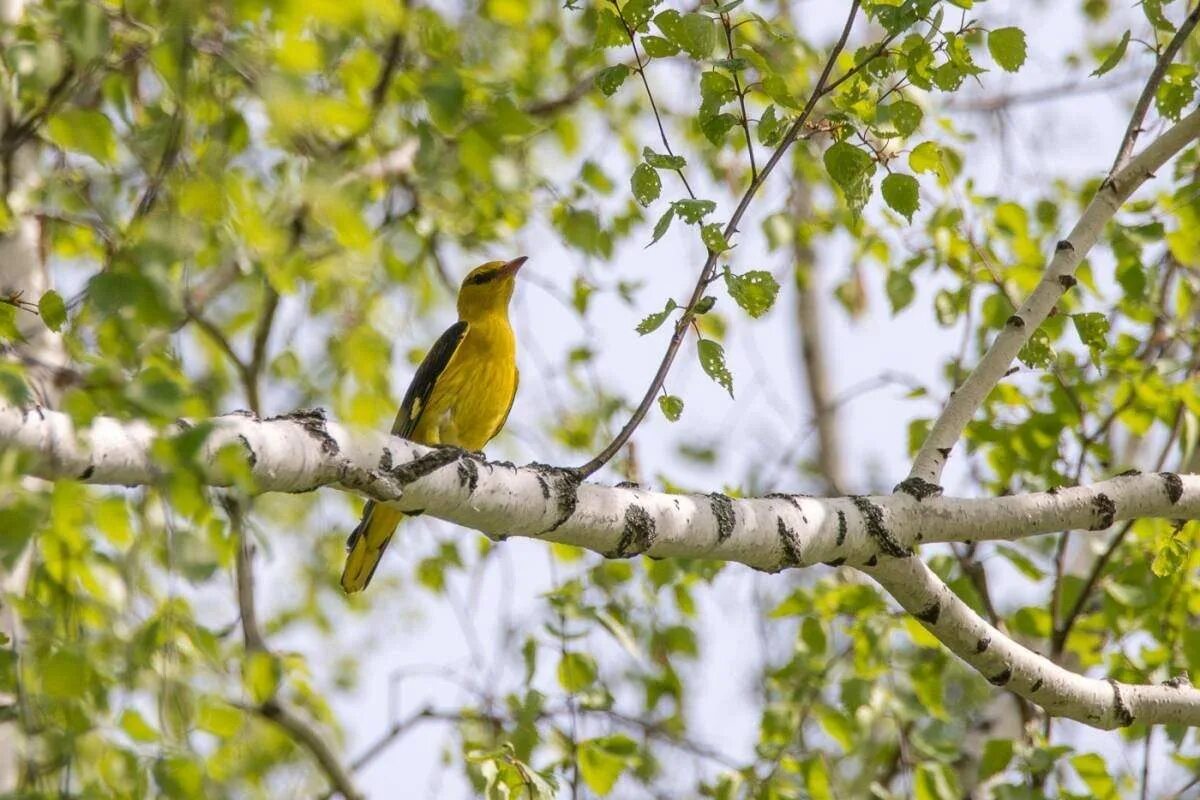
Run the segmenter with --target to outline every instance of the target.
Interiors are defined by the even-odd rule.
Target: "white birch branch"
[[[956,390],[934,424],[915,460],[909,476],[937,484],[951,450],[986,397],[1003,377],[1019,351],[1048,316],[1062,295],[1076,284],[1074,272],[1123,203],[1164,164],[1200,135],[1200,109],[1183,118],[1103,183],[1068,236],[1059,242],[1039,284],[1006,324],[969,377]]]
[[[1053,715],[1066,717],[1097,728],[1108,730],[1141,722],[1148,724],[1169,724],[1200,725],[1200,693],[1182,676],[1160,685],[1132,685],[1111,680],[1090,678],[1071,672],[1043,656],[1023,646],[991,626],[954,593],[916,556],[907,558],[882,558],[876,567],[863,569],[943,644],[995,686],[1003,687],[1037,704]]]
[[[231,482],[216,466],[223,449],[232,447],[246,456],[257,491],[306,492],[326,485],[365,495],[408,511],[419,510],[499,538],[515,535],[581,546],[609,556],[699,557],[738,562],[766,572],[827,562],[864,568],[955,653],[992,680],[1009,668],[1011,688],[1051,711],[1101,728],[1129,719],[1200,725],[1200,693],[1186,686],[1152,687],[1117,686],[1068,673],[989,627],[927,570],[913,551],[919,543],[1017,538],[1071,528],[1104,529],[1117,520],[1151,516],[1176,519],[1200,519],[1200,476],[1168,473],[1127,474],[1089,486],[1026,495],[975,499],[942,497],[920,482],[907,482],[890,496],[819,498],[792,494],[736,499],[720,494],[680,495],[580,482],[573,471],[536,464],[520,467],[451,448],[432,449],[377,432],[351,431],[326,419],[322,411],[302,411],[264,421],[242,412],[160,431],[144,423],[98,418],[85,430],[76,431],[67,414],[0,406],[0,449],[22,450],[28,473],[49,479],[71,478],[95,484],[144,485],[160,482],[165,472],[153,459],[155,444],[201,424],[210,430],[196,463],[212,486]],[[976,653],[984,636],[993,644]]]

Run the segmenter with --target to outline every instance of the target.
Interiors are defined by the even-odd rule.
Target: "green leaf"
[[[660,196],[662,184],[656,169],[647,163],[641,163],[635,169],[631,177],[631,188],[636,201],[644,207],[648,206]]]
[[[992,57],[1001,68],[1009,72],[1015,72],[1024,64],[1027,54],[1026,39],[1025,34],[1021,29],[1014,27],[1007,27],[989,31],[987,43],[988,49]]]
[[[1108,771],[1105,759],[1097,754],[1091,753],[1074,756],[1070,759],[1070,763],[1080,778],[1090,791],[1090,796],[1096,800],[1114,800],[1119,797],[1116,785]]]
[[[769,105],[765,111],[761,114],[757,124],[757,135],[760,143],[766,146],[773,146],[779,142],[786,130],[786,119],[778,118],[775,105]]]
[[[665,213],[661,216],[654,227],[651,242],[646,246],[648,247],[660,240],[667,231],[675,215],[675,211],[673,207],[669,207]]]
[[[682,169],[686,164],[686,160],[683,156],[659,154],[648,146],[643,148],[643,157],[648,164],[657,169],[668,169],[675,170]]]
[[[274,697],[282,678],[282,668],[277,658],[267,652],[254,652],[249,654],[243,663],[243,683],[251,700],[257,704],[263,703]]]
[[[881,185],[882,194],[889,207],[901,214],[910,222],[914,213],[919,209],[919,184],[913,176],[893,172],[885,177]]]
[[[597,669],[594,659],[588,654],[577,652],[567,652],[560,661],[557,670],[558,681],[565,691],[572,693],[578,692],[590,686],[595,680],[597,676]]]
[[[644,50],[651,58],[660,58],[674,56],[681,50],[677,45],[664,37],[649,35],[643,35],[640,40]]]
[[[979,781],[984,781],[1004,770],[1011,761],[1014,753],[1014,742],[1010,739],[989,739],[985,744],[979,766]]]
[[[701,226],[701,237],[703,242],[708,249],[717,253],[723,252],[730,249],[730,246],[725,238],[721,225],[717,223],[712,223]]]
[[[95,110],[72,108],[63,110],[52,117],[46,124],[46,133],[51,142],[65,150],[83,153],[103,164],[111,164],[116,160],[117,150],[116,136],[111,121],[102,113]]]
[[[701,131],[710,142],[715,145],[722,144],[729,131],[738,124],[738,119],[731,113],[721,113],[715,115],[702,118],[699,124]]]
[[[909,154],[909,165],[916,173],[939,173],[943,166],[942,149],[935,143],[931,141],[926,141],[916,146]]]
[[[597,75],[595,81],[597,86],[605,96],[612,96],[620,87],[631,73],[630,67],[624,64],[618,64],[601,70]]]
[[[658,329],[668,317],[678,306],[673,299],[669,299],[662,311],[653,313],[644,318],[636,327],[636,331],[642,335],[646,335]]]
[[[914,790],[913,796],[915,800],[958,800],[962,795],[952,774],[946,765],[930,761],[922,763],[918,766],[913,780]]]
[[[729,294],[741,308],[754,318],[762,317],[772,306],[777,296],[780,287],[771,273],[763,270],[753,270],[737,275],[726,269],[724,276]]]
[[[1104,75],[1113,69],[1120,63],[1124,56],[1131,38],[1131,30],[1126,30],[1118,43],[1096,70],[1091,73],[1091,77],[1099,77]]]
[[[682,399],[673,395],[661,395],[658,400],[661,411],[668,420],[674,422],[679,420],[683,412],[684,404]]]
[[[637,745],[633,740],[622,734],[615,735],[581,742],[577,748],[578,762],[581,776],[589,789],[601,796],[606,796],[612,789],[637,752]]]
[[[676,44],[695,60],[701,60],[710,56],[717,42],[716,22],[710,17],[697,13],[682,14],[673,10],[667,10],[654,17],[655,23],[668,39]]]
[[[703,217],[715,210],[716,206],[715,201],[700,199],[686,199],[672,202],[672,207],[681,220],[689,224],[695,224],[701,221]]]
[[[659,0],[630,0],[622,7],[622,15],[628,25],[635,30],[639,30],[652,18],[654,7],[658,5]]]
[[[1100,355],[1108,348],[1107,335],[1109,331],[1109,321],[1105,314],[1098,312],[1084,312],[1070,315],[1081,341],[1089,348],[1093,363],[1099,365]]]
[[[1018,359],[1023,363],[1032,368],[1046,368],[1053,362],[1054,354],[1047,331],[1038,328],[1018,353]]]
[[[1161,578],[1176,574],[1185,564],[1190,552],[1189,538],[1182,535],[1184,529],[1182,528],[1172,529],[1169,535],[1157,546],[1155,555],[1151,565],[1152,573]]]
[[[857,213],[864,206],[870,194],[871,187],[870,180],[876,169],[876,162],[868,153],[846,142],[837,142],[826,150],[823,159],[827,171],[842,190],[849,206]]]
[[[133,741],[144,743],[159,741],[159,734],[136,709],[128,708],[122,714],[118,724]]]
[[[900,136],[907,137],[918,129],[923,119],[923,112],[917,104],[906,100],[900,100],[886,107],[888,112],[888,117],[893,127]]]
[[[732,376],[726,365],[723,348],[718,342],[708,339],[700,339],[698,343],[699,358],[704,372],[713,380],[725,389],[733,398],[733,381]]]
[[[1196,93],[1196,69],[1193,65],[1176,63],[1168,67],[1162,81],[1157,88],[1155,97],[1156,107],[1161,114],[1171,120],[1178,120],[1183,112],[1192,102]]]
[[[915,296],[915,287],[907,272],[900,270],[890,270],[887,277],[885,289],[894,315],[910,305]]]
[[[44,324],[54,332],[60,331],[67,318],[67,310],[63,299],[56,291],[48,290],[40,299],[38,304],[39,314]]]

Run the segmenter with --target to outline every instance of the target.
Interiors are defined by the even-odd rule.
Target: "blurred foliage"
[[[868,0],[831,78],[847,75],[804,126],[773,180],[807,182],[815,202],[810,217],[794,218],[764,191],[738,233],[724,231],[726,216],[806,106],[840,19],[818,37],[803,18],[815,5],[757,0],[679,6],[655,0],[420,4],[390,0],[181,2],[44,0],[0,32],[0,79],[7,105],[0,154],[35,153],[35,185],[4,184],[0,232],[36,215],[57,291],[0,304],[0,342],[22,349],[21,314],[59,332],[71,365],[57,405],[82,424],[100,413],[161,424],[249,407],[264,412],[318,404],[348,423],[385,426],[421,349],[445,323],[459,267],[512,249],[526,230],[556,237],[576,262],[547,286],[589,333],[555,365],[571,393],[533,432],[540,460],[566,462],[594,452],[633,406],[596,377],[610,300],[628,308],[654,350],[687,308],[684,298],[655,296],[615,264],[620,249],[674,240],[722,259],[697,307],[692,365],[731,393],[751,382],[724,347],[732,333],[771,311],[788,276],[808,269],[782,258],[793,242],[849,248],[834,299],[850,318],[917,310],[962,333],[962,354],[944,364],[945,386],[914,388],[903,413],[914,453],[928,428],[929,399],[954,386],[1040,277],[1046,256],[1099,185],[1048,178],[1010,197],[984,193],[969,175],[979,145],[943,106],[1038,58],[1024,33],[991,4],[966,0]],[[1129,795],[1136,757],[1109,760],[1046,733],[1035,710],[1000,695],[847,571],[765,579],[704,561],[613,561],[555,545],[555,587],[503,639],[504,679],[473,686],[473,702],[438,711],[457,731],[444,768],[487,797],[611,796],[1021,798]],[[364,598],[344,599],[335,581],[354,502],[310,494],[256,499],[249,533],[289,585],[260,585],[266,638],[313,644],[304,651],[244,648],[232,581],[240,540],[193,468],[202,427],[157,452],[166,470],[162,485],[135,491],[102,491],[68,481],[34,490],[20,482],[17,458],[0,452],[0,561],[9,569],[32,542],[34,569],[26,587],[8,598],[19,632],[0,644],[0,716],[18,729],[19,797],[317,796],[328,780],[301,742],[248,708],[284,700],[324,732],[335,752],[353,720],[335,718],[331,698],[365,681],[347,644],[370,607],[422,596],[446,602],[497,561],[498,546],[452,530],[422,540]],[[1023,348],[1019,374],[996,389],[968,429],[964,455],[979,493],[1021,492],[1092,480],[1132,467],[1195,470],[1200,413],[1200,158],[1193,147],[1121,213],[1055,313]],[[1125,530],[1093,586],[1062,566],[1053,537],[934,555],[933,568],[979,610],[1065,664],[1137,683],[1200,670],[1200,557],[1195,528],[1141,521]],[[759,711],[757,739],[728,754],[696,741],[693,716],[708,700],[699,672],[714,621],[701,618],[719,583],[754,582],[762,664],[745,697]],[[1063,73],[1145,76],[1187,9],[1185,2],[1083,0],[1088,37],[1066,56]],[[1194,36],[1164,76],[1151,113],[1172,120],[1194,105],[1200,48]],[[681,457],[703,467],[736,443],[694,430]],[[1200,768],[1195,733],[1166,729],[1175,770]],[[687,427],[687,392],[671,383],[658,401],[664,420]],[[761,236],[786,266],[741,263],[736,244]],[[1018,588],[992,609],[983,563]],[[0,370],[0,392],[28,400],[16,361]],[[765,489],[803,489],[815,476],[796,467]],[[721,476],[731,493],[761,489],[761,476]],[[873,309],[864,274],[883,287],[888,307]],[[632,452],[615,470],[641,479]],[[1122,734],[1131,747],[1148,732],[1136,725]],[[655,482],[679,491],[683,478],[663,474]]]

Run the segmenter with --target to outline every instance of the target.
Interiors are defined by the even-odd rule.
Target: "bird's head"
[[[516,274],[528,258],[522,256],[509,261],[496,261],[488,262],[472,270],[463,280],[458,296],[457,305],[460,318],[468,321],[490,313],[502,312],[506,309],[513,294]]]

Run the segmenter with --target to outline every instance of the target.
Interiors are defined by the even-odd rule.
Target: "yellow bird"
[[[392,434],[426,445],[447,444],[477,452],[500,431],[509,415],[518,386],[515,336],[508,318],[508,308],[514,289],[516,274],[528,258],[522,257],[506,262],[496,261],[483,264],[469,273],[463,281],[457,298],[458,321],[442,334],[416,371],[392,428]],[[368,501],[360,522],[348,538],[346,563],[340,580],[346,593],[360,592],[368,585],[383,554],[405,512]]]

